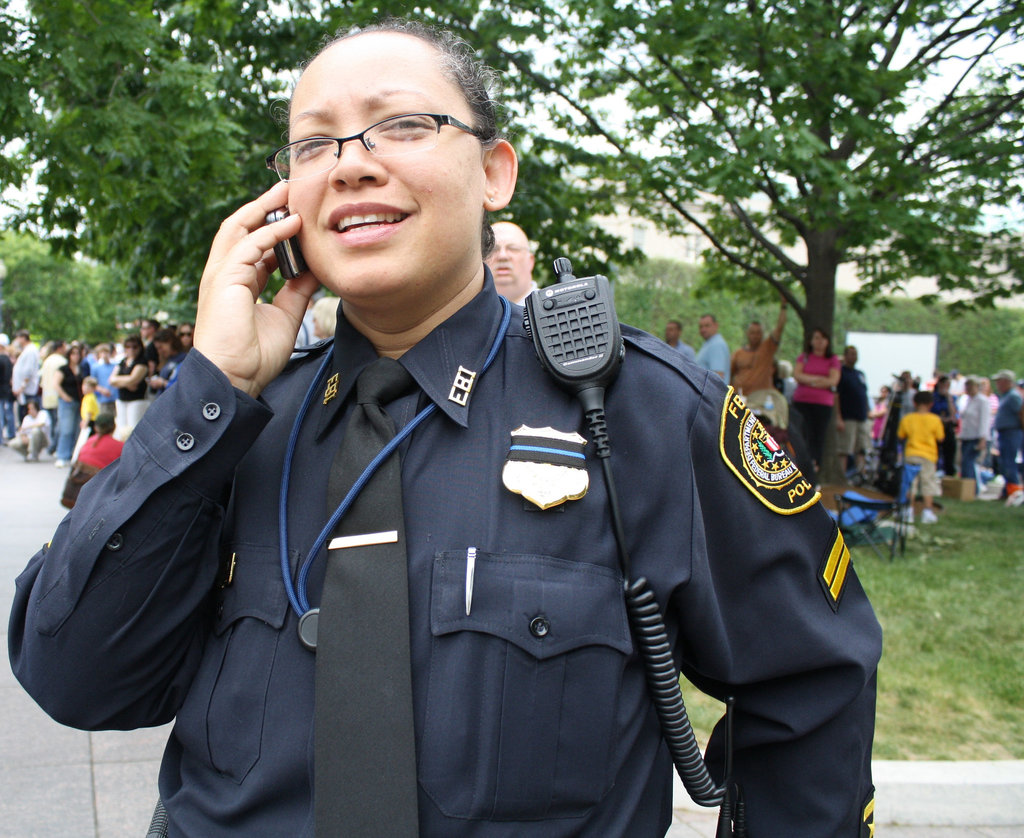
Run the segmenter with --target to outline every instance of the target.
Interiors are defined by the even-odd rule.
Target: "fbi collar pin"
[[[337,396],[338,392],[339,374],[335,373],[327,382],[323,400],[323,405],[326,405]]]

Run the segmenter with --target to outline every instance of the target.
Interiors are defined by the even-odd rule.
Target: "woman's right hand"
[[[285,283],[271,304],[259,304],[258,299],[277,263],[273,251],[274,245],[297,234],[302,222],[298,216],[290,216],[271,225],[265,224],[266,214],[287,204],[287,183],[279,183],[258,198],[242,207],[223,222],[214,240],[201,282],[193,345],[225,374],[235,387],[255,397],[279,374],[291,355],[296,337],[308,304],[319,283],[309,271]]]

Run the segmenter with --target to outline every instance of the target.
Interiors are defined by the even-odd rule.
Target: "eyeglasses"
[[[345,142],[359,140],[367,151],[378,157],[390,157],[431,150],[437,146],[440,131],[443,126],[451,126],[480,138],[480,132],[450,115],[422,113],[400,115],[376,123],[360,133],[345,138],[317,136],[286,144],[266,158],[266,165],[285,181],[297,180],[321,174],[333,168]]]
[[[503,250],[512,256],[524,254],[529,252],[529,247],[515,244],[496,244],[493,248],[492,253],[495,255],[500,254]]]
[[[178,334],[179,337],[190,337],[194,334],[193,333],[192,331],[179,331]]]

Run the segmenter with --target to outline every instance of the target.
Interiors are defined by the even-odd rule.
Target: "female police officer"
[[[78,504],[20,578],[9,634],[13,669],[34,698],[59,721],[85,728],[128,728],[176,721],[159,778],[173,836],[312,835],[314,830],[314,675],[316,655],[297,633],[302,610],[321,599],[326,551],[313,542],[330,511],[325,503],[334,451],[344,441],[355,377],[379,355],[398,359],[417,387],[386,407],[399,429],[425,408],[433,410],[400,447],[415,757],[413,771],[419,834],[437,836],[653,836],[665,833],[671,818],[671,770],[626,620],[607,496],[592,459],[574,439],[581,411],[544,373],[517,315],[509,320],[483,266],[487,214],[508,204],[516,181],[516,153],[497,133],[482,71],[458,42],[418,28],[389,24],[332,42],[303,72],[291,104],[288,147],[273,158],[282,182],[223,222],[202,280],[194,345],[173,388],[146,414],[115,465],[88,484]],[[871,819],[870,751],[879,632],[840,536],[809,485],[725,386],[645,334],[626,328],[626,359],[606,403],[625,529],[635,573],[650,579],[684,672],[705,691],[736,698],[734,777],[744,790],[750,836],[857,836]],[[288,364],[302,312],[320,282],[343,300],[335,342]],[[568,448],[558,481],[531,465],[503,480],[515,430]],[[264,306],[255,303],[276,263],[272,246],[297,235],[309,267]],[[392,811],[379,811],[379,825],[352,834],[394,835]],[[265,215],[286,204],[291,216],[264,226]],[[710,746],[720,764],[721,739]]]

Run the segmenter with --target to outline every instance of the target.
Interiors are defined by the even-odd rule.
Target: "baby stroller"
[[[898,436],[898,431],[902,410],[901,395],[894,386],[889,398],[886,420],[881,438],[872,458],[874,469],[863,485],[871,485],[885,494],[895,498],[900,494],[902,479],[902,459]]]

